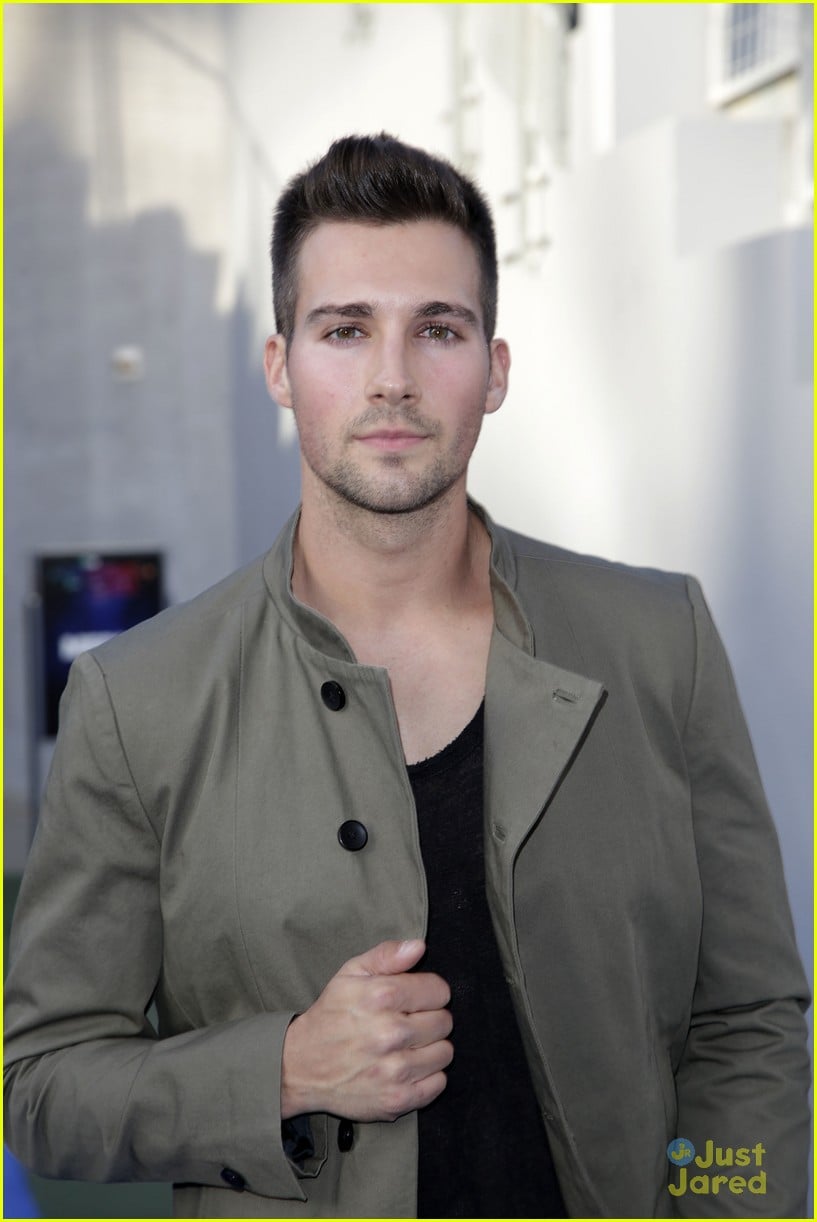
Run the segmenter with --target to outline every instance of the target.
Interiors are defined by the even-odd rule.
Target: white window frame
[[[799,26],[798,4],[757,3],[748,5],[715,4],[710,7],[708,38],[708,99],[713,106],[723,106],[767,86],[801,68],[801,55],[798,38]],[[731,56],[730,40],[733,36],[735,11],[738,7],[757,18],[757,34],[766,45],[755,62],[746,68],[732,73],[728,69]]]

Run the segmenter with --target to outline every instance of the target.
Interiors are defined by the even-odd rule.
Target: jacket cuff
[[[281,1130],[284,1152],[299,1177],[313,1178],[318,1174],[326,1159],[327,1151],[327,1116],[322,1114],[296,1116],[282,1122]]]

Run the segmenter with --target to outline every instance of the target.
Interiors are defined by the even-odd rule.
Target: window
[[[725,104],[760,89],[789,74],[797,71],[800,66],[800,52],[798,42],[798,6],[794,4],[744,4],[713,4],[710,14],[710,101],[716,105]]]

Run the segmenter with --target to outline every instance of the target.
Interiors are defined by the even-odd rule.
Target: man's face
[[[402,513],[420,509],[461,484],[485,414],[499,408],[506,390],[509,353],[503,340],[486,343],[482,325],[478,258],[470,242],[459,229],[435,220],[381,226],[344,222],[323,222],[306,238],[299,255],[295,326],[288,350],[281,335],[267,341],[267,382],[273,398],[295,412],[301,447],[305,498],[318,484],[348,502],[378,513]]]

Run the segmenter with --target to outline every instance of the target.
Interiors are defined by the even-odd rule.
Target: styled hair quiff
[[[271,246],[273,294],[276,329],[289,343],[293,335],[297,294],[297,258],[304,240],[323,221],[345,221],[383,225],[422,220],[443,221],[460,229],[471,242],[478,257],[483,328],[488,342],[493,338],[496,323],[498,278],[494,227],[488,203],[479,189],[448,162],[382,133],[371,136],[350,135],[334,141],[324,156],[290,180],[280,197],[274,215]]]

